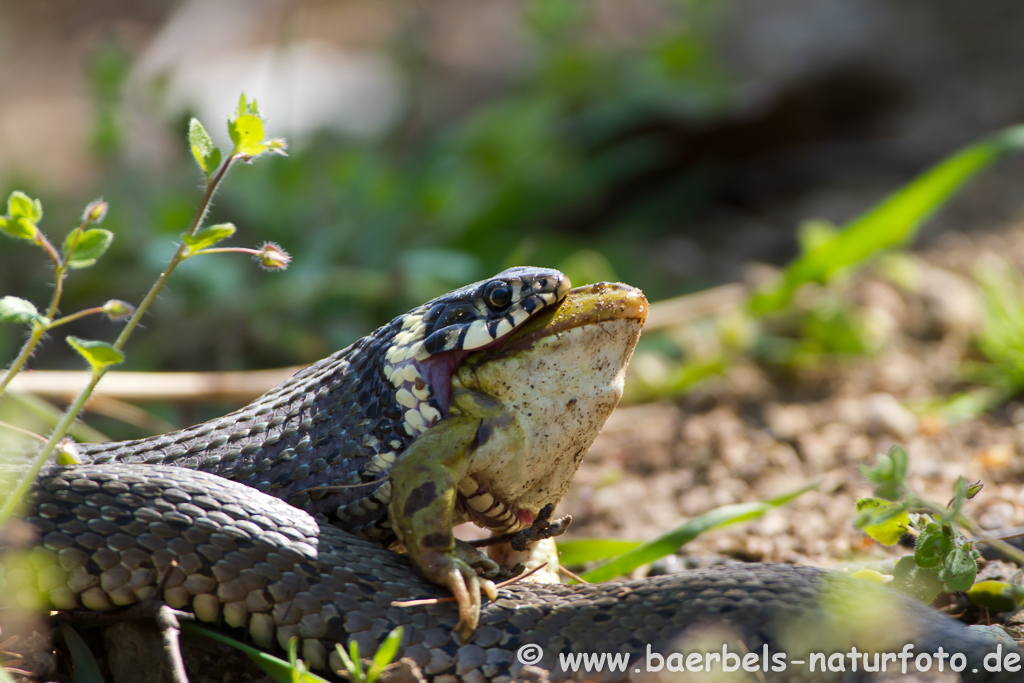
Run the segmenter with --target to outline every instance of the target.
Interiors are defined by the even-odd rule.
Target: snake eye
[[[494,281],[487,284],[484,290],[483,295],[484,301],[489,308],[494,311],[501,311],[505,309],[510,305],[512,295],[510,287],[504,281]]]

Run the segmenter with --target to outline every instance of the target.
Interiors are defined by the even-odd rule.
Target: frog
[[[525,325],[498,347],[468,355],[452,374],[449,413],[416,439],[390,471],[392,491],[388,519],[401,547],[419,573],[432,582],[449,590],[457,602],[459,619],[454,632],[466,642],[478,626],[483,595],[496,600],[496,589],[491,578],[502,569],[496,561],[457,539],[454,528],[469,521],[505,538],[546,520],[566,492],[582,460],[622,396],[626,370],[650,307],[641,290],[621,283],[600,283],[571,289],[558,305]]]

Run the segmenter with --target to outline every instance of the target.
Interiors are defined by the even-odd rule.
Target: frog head
[[[650,305],[640,290],[623,284],[601,283],[572,289],[558,306],[524,326],[498,348],[467,356],[452,377],[452,414],[475,416],[481,419],[464,477],[459,481],[455,512],[463,518],[497,531],[512,531],[531,525],[542,506],[559,503],[583,458],[622,395],[625,372]]]

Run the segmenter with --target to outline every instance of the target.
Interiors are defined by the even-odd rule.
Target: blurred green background
[[[188,118],[197,115],[218,141],[240,90],[259,99],[269,135],[289,138],[290,155],[234,169],[214,203],[211,222],[232,221],[240,228],[233,245],[279,242],[295,259],[287,273],[263,273],[244,257],[224,255],[194,259],[180,268],[128,350],[127,370],[233,370],[306,363],[333,352],[404,310],[444,291],[516,264],[556,265],[578,283],[615,278],[641,287],[653,301],[748,277],[751,261],[781,265],[797,252],[792,228],[802,219],[821,217],[839,223],[861,212],[933,161],[987,132],[1024,119],[1022,76],[1024,9],[1017,0],[993,0],[981,7],[945,0],[917,5],[876,1],[544,0],[529,2],[441,1],[196,0],[192,2],[35,0],[0,7],[0,190],[23,189],[47,209],[41,228],[61,241],[88,201],[102,194],[111,207],[104,226],[117,234],[112,249],[95,269],[72,273],[64,300],[65,313],[116,297],[137,303],[168,258],[200,199],[200,177],[185,144]],[[1020,190],[1011,173],[987,178],[982,189],[958,200],[930,230],[985,228],[1020,210]],[[40,252],[5,239],[0,242],[0,291],[45,303],[53,283]],[[50,340],[32,367],[79,368],[69,349]],[[67,327],[67,333],[107,340],[117,334],[113,323],[90,319]],[[0,326],[0,359],[15,356],[23,330]]]

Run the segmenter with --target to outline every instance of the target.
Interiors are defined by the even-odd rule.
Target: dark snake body
[[[359,641],[361,653],[372,652],[397,624],[406,628],[402,651],[436,681],[500,682],[523,675],[516,655],[524,645],[539,645],[545,653],[539,663],[554,681],[571,677],[558,660],[567,653],[630,653],[628,670],[578,678],[615,681],[646,671],[649,651],[664,656],[676,650],[673,641],[684,632],[699,638],[701,624],[726,630],[711,649],[753,654],[785,655],[786,670],[762,672],[768,680],[870,680],[864,673],[838,675],[811,673],[801,649],[829,654],[850,652],[850,646],[892,653],[911,642],[913,657],[938,649],[966,655],[965,681],[1019,680],[1014,673],[986,674],[982,660],[996,647],[953,620],[891,591],[809,567],[755,564],[733,565],[617,583],[569,586],[517,585],[500,590],[498,601],[485,603],[479,627],[469,642],[460,645],[451,632],[458,618],[452,602],[423,606],[393,606],[392,601],[444,596],[442,590],[418,577],[404,557],[317,521],[305,512],[241,484],[202,472],[162,466],[87,465],[45,469],[31,497],[27,521],[41,536],[31,558],[36,573],[7,576],[11,590],[42,589],[57,609],[113,609],[150,597],[195,613],[199,619],[242,630],[260,647],[275,648],[298,636],[300,656],[321,668],[337,642]],[[867,623],[861,607],[870,606]]]
[[[26,563],[9,563],[4,581],[11,592],[36,590],[57,610],[111,610],[152,599],[195,613],[199,619],[241,632],[262,648],[286,647],[292,637],[300,638],[299,654],[316,668],[337,668],[333,644],[355,638],[367,654],[398,624],[406,627],[401,655],[413,659],[427,676],[439,681],[508,681],[523,674],[517,654],[523,646],[538,645],[545,651],[538,663],[554,679],[616,680],[645,677],[648,652],[669,656],[682,633],[699,640],[703,625],[714,624],[719,649],[798,658],[801,648],[831,655],[855,646],[889,653],[911,643],[914,656],[941,648],[966,656],[965,680],[1017,680],[1014,674],[987,674],[982,659],[996,647],[948,618],[887,590],[811,568],[770,565],[727,566],[644,580],[585,586],[516,585],[502,590],[497,601],[485,603],[479,627],[467,643],[455,642],[455,605],[394,606],[393,601],[444,596],[444,591],[418,577],[405,558],[352,535],[387,541],[387,468],[424,428],[409,409],[428,417],[445,409],[436,387],[398,400],[400,390],[415,388],[405,368],[409,357],[459,352],[500,337],[565,292],[556,271],[516,270],[497,275],[517,284],[515,305],[493,311],[482,304],[493,278],[433,301],[297,375],[249,406],[217,420],[157,438],[83,448],[89,464],[44,470],[30,496],[25,520],[39,536]],[[558,656],[575,653],[630,653],[626,671],[567,672]],[[783,671],[759,670],[769,680],[863,680],[864,673],[821,674],[793,661]],[[341,484],[367,487],[310,492],[305,489]],[[857,610],[871,605],[867,621]]]
[[[346,531],[387,544],[394,539],[386,516],[390,493],[387,470],[417,436],[446,414],[451,369],[471,351],[506,337],[531,317],[557,303],[570,288],[567,277],[551,269],[521,267],[509,269],[489,279],[466,286],[417,307],[337,353],[305,369],[245,407],[217,419],[165,435],[131,441],[82,445],[79,450],[84,460],[95,463],[165,464],[205,471],[240,482],[325,518]],[[510,299],[506,307],[493,306],[495,285],[508,288]]]

